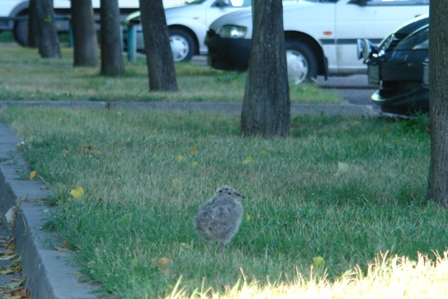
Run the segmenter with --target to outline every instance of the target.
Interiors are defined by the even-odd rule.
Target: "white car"
[[[28,28],[28,23],[26,17],[28,16],[29,0],[0,0],[0,32],[4,30],[12,31],[16,42],[23,46],[27,46]],[[53,0],[53,4],[55,15],[59,17],[68,17],[70,14],[70,8],[71,4],[70,0]],[[139,0],[119,0],[120,13],[123,19],[130,13],[139,8]],[[68,24],[68,18],[56,18],[56,27],[61,32],[67,32],[69,27]],[[96,14],[99,14],[100,0],[92,0],[92,6]],[[164,0],[167,1],[175,1],[173,0]]]
[[[225,14],[237,11],[245,7],[250,6],[252,0],[194,0],[185,3],[185,5],[165,8],[165,13],[167,24],[169,30],[171,46],[173,54],[174,61],[187,61],[191,59],[193,55],[206,54],[207,48],[204,43],[204,39],[209,26],[213,21]],[[144,51],[144,44],[141,24],[139,24],[140,16],[139,11],[128,16],[127,21],[133,23],[137,23],[136,28],[137,37],[136,40],[136,47],[138,51]],[[126,34],[123,35],[126,39]]]
[[[319,75],[346,75],[366,72],[366,67],[356,56],[358,38],[366,38],[373,42],[378,43],[398,26],[418,15],[429,13],[429,0],[302,0],[297,3],[283,4],[283,16],[289,77],[296,83],[313,80]],[[234,13],[228,14],[218,19],[210,25],[205,42],[208,47],[208,61],[211,66],[218,69],[245,70],[248,66],[252,34],[252,15],[250,9],[245,9]]]

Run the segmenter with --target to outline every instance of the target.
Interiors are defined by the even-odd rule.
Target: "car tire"
[[[285,43],[288,73],[289,80],[295,84],[299,84],[305,82],[315,82],[317,77],[318,69],[318,65],[316,57],[308,45],[300,41],[294,40],[289,40],[285,42]]]
[[[17,21],[14,23],[13,34],[14,38],[17,43],[22,46],[26,47],[28,44],[28,21]]]
[[[190,34],[183,30],[179,29],[169,29],[170,41],[172,51],[173,55],[173,60],[176,62],[185,62],[191,60],[195,52],[195,45],[193,39]]]

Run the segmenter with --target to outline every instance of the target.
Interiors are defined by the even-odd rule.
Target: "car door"
[[[391,32],[402,24],[419,15],[424,14],[429,12],[429,0],[341,0],[337,3],[335,11],[336,51],[338,74],[351,73],[365,70],[366,66],[361,61],[357,59],[356,50],[356,42],[357,38],[365,38],[369,39],[374,43],[378,43]]]

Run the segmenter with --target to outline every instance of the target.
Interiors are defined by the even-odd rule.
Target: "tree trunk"
[[[71,17],[74,47],[74,66],[87,66],[94,67],[98,65],[98,46],[93,11],[90,0],[71,0]]]
[[[38,34],[37,27],[38,29],[37,12],[37,1],[39,0],[31,0],[29,1],[28,22],[28,31],[27,42],[27,46],[33,48],[37,48],[38,44],[38,39],[37,41]]]
[[[162,0],[156,0],[152,1],[144,0],[140,0],[141,19],[143,31],[148,70],[150,91],[177,91],[178,89],[174,64],[169,38],[169,35]]]
[[[446,45],[448,44],[448,20],[446,17],[448,13],[448,7],[444,0],[432,0],[430,6],[430,29],[429,38],[430,42],[429,53],[430,68],[429,72],[430,84],[430,121],[431,143],[431,155],[428,182],[428,190],[427,199],[432,200],[441,205],[448,206],[448,83],[446,79],[448,75],[448,49]]]
[[[118,76],[124,74],[124,67],[122,53],[122,42],[120,28],[120,20],[118,0],[101,0],[101,71],[101,75],[110,76]]]
[[[252,47],[249,62],[241,121],[241,131],[244,136],[252,136],[271,137],[278,136],[285,137],[289,135],[290,115],[290,109],[289,86],[287,72],[284,30],[283,29],[283,15],[282,2],[278,0],[255,0],[252,7],[253,23],[253,28]]]
[[[56,29],[54,23],[54,19],[53,4],[52,0],[42,0],[37,3],[36,10],[38,25],[38,41],[39,53],[42,58],[61,58],[60,46]]]

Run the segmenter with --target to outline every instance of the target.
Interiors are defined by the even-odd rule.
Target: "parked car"
[[[27,46],[28,28],[28,21],[22,17],[28,17],[29,0],[0,0],[0,17],[3,17],[0,21],[0,32],[4,30],[12,31],[15,41],[22,46]],[[68,18],[70,14],[70,10],[71,2],[68,0],[53,0],[53,4],[55,16],[60,17],[55,19],[56,25],[59,32],[68,32],[69,28],[68,23]],[[120,13],[123,19],[130,13],[139,8],[139,0],[119,0]],[[96,15],[99,15],[100,0],[92,0],[92,6]],[[168,2],[172,0],[164,0]]]
[[[382,111],[395,113],[406,114],[413,113],[417,111],[421,111],[425,112],[429,111],[429,91],[424,85],[424,63],[428,58],[429,30],[429,18],[428,14],[412,20],[394,31],[381,42],[378,47],[372,46],[368,41],[364,40],[359,42],[361,55],[364,61],[368,66],[368,79],[369,83],[380,87],[370,98],[381,107]]]
[[[407,20],[429,11],[429,0],[392,0],[388,1],[374,0],[303,0],[296,3],[283,3],[283,16],[286,44],[286,51],[289,77],[296,83],[313,80],[319,75],[347,75],[366,72],[366,66],[356,59],[357,43],[357,38],[362,37],[367,38],[377,43],[395,28]],[[207,34],[205,42],[208,47],[208,61],[212,68],[234,70],[246,70],[248,65],[253,28],[251,10],[245,9],[221,17],[212,23]]]
[[[174,61],[189,61],[193,55],[206,54],[207,49],[204,43],[204,39],[209,25],[216,19],[223,15],[243,8],[251,5],[251,0],[193,0],[181,6],[171,7],[165,9],[165,14],[170,36],[171,48],[172,48]],[[144,51],[144,44],[141,24],[140,23],[140,10],[128,16],[127,21],[136,24],[137,38],[136,44],[137,51]],[[126,33],[124,37],[126,40]]]

